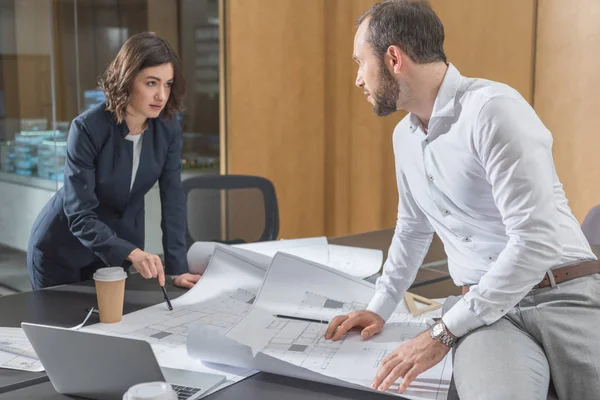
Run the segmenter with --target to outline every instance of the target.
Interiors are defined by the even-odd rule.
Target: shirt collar
[[[455,104],[455,98],[461,82],[461,76],[459,71],[449,62],[448,68],[436,97],[431,118],[432,119],[440,117],[450,117],[454,116]]]
[[[430,130],[432,125],[432,121],[437,118],[448,117],[454,116],[456,95],[460,86],[462,77],[457,69],[450,63],[448,63],[448,68],[437,94],[429,124]],[[415,114],[411,113],[409,114],[410,122],[410,130],[414,133],[421,124],[421,122]]]

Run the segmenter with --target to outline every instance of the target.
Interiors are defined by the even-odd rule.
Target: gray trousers
[[[481,327],[460,338],[453,351],[454,383],[460,400],[483,399],[513,400],[524,399],[572,399],[577,400],[600,399],[600,274],[594,274],[558,284],[557,288],[534,289],[518,304],[501,319],[490,325]],[[450,309],[461,297],[449,297],[444,305],[444,312]]]

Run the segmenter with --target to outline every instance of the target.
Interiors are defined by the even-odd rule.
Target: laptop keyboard
[[[197,393],[201,391],[201,389],[199,388],[190,387],[175,385],[171,385],[173,389],[174,389],[178,396],[178,400],[185,400],[191,397]]]

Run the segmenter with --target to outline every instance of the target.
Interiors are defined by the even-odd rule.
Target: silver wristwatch
[[[457,339],[449,334],[444,323],[440,321],[430,327],[430,336],[434,339],[447,346],[452,347],[456,344]]]

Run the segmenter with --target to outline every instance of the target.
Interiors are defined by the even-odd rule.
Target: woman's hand
[[[137,248],[131,252],[127,258],[127,260],[131,262],[134,268],[139,272],[141,276],[147,279],[152,278],[158,278],[159,286],[165,286],[165,277],[164,270],[161,259],[156,255],[142,251],[138,248]]]
[[[174,277],[173,281],[174,285],[180,287],[190,289],[198,282],[201,277],[201,275],[197,274],[185,273]]]

